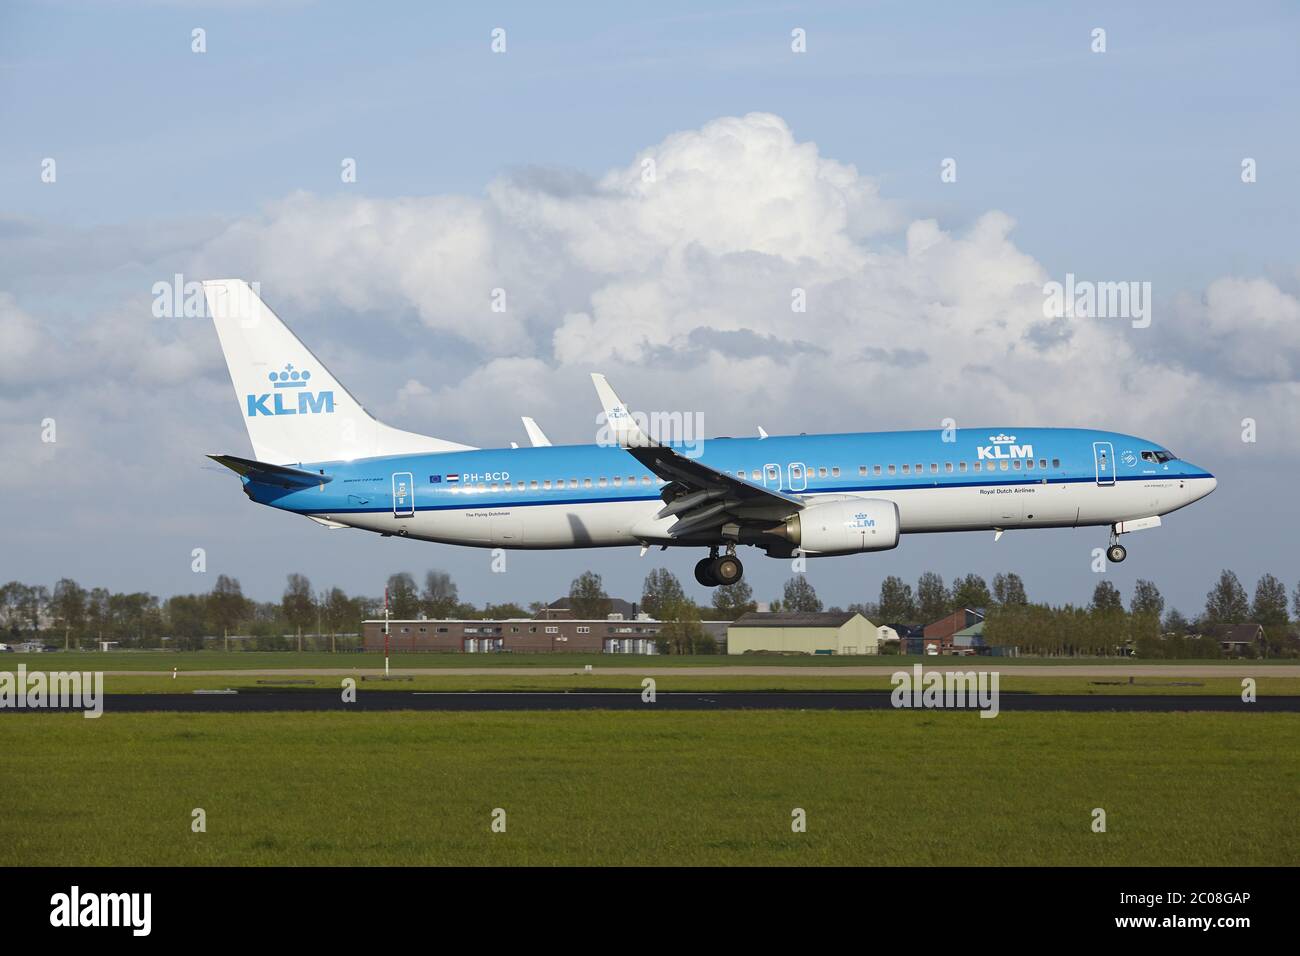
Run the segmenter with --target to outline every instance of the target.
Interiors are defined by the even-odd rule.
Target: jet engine
[[[859,498],[838,500],[811,505],[768,532],[787,541],[805,554],[830,556],[894,549],[899,543],[900,522],[897,504],[887,500]]]

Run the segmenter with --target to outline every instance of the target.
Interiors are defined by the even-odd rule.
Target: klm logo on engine
[[[246,399],[248,417],[308,414],[328,414],[334,412],[334,394],[332,390],[313,392],[308,390],[312,372],[296,370],[292,364],[286,364],[282,371],[270,373],[268,377],[275,391],[261,394],[247,394]]]
[[[977,446],[977,458],[982,459],[1010,459],[1033,458],[1034,454],[1033,446],[1029,444],[1019,445],[1015,443],[1016,439],[1014,435],[998,434],[989,437],[991,445]]]
[[[854,515],[854,520],[849,526],[855,528],[875,528],[875,520],[865,513],[858,513]]]

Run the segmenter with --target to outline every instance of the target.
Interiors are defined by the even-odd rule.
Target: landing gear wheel
[[[729,554],[718,558],[711,562],[710,572],[717,585],[726,586],[739,582],[743,576],[743,566],[739,559]]]
[[[1127,555],[1126,549],[1121,544],[1113,544],[1108,548],[1106,553],[1109,561],[1113,563],[1120,563],[1124,561]]]
[[[704,558],[697,563],[694,571],[697,582],[704,587],[716,587],[718,582],[713,579],[712,572],[713,558]]]

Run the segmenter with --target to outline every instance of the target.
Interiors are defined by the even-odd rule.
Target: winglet
[[[549,447],[552,443],[533,418],[526,416],[522,416],[522,421],[529,438],[530,442],[533,447]]]
[[[606,419],[611,435],[620,447],[650,447],[657,444],[638,425],[624,403],[619,398],[608,383],[604,375],[600,373],[591,373],[592,380],[604,409]]]

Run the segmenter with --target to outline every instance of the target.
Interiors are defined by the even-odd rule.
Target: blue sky
[[[187,461],[244,447],[210,328],[157,329],[147,322],[150,284],[180,269],[249,265],[264,270],[263,292],[352,389],[394,424],[484,445],[522,438],[515,416],[540,406],[555,440],[589,441],[594,400],[580,380],[544,398],[495,392],[476,409],[445,400],[431,411],[400,389],[413,380],[441,395],[507,355],[539,362],[563,381],[582,379],[555,356],[545,308],[527,318],[522,344],[489,345],[473,334],[449,335],[418,301],[357,308],[344,294],[286,295],[268,281],[293,272],[274,251],[242,261],[227,255],[231,223],[271,233],[289,196],[353,203],[360,197],[397,208],[421,197],[464,197],[481,204],[492,183],[548,173],[597,180],[675,134],[758,111],[783,119],[793,139],[869,178],[903,223],[929,219],[960,235],[994,209],[1016,221],[1010,240],[1048,274],[1151,281],[1161,310],[1152,336],[1127,338],[1112,381],[1101,364],[1065,363],[1112,396],[1066,421],[1031,380],[978,407],[958,376],[927,368],[931,391],[993,419],[1147,430],[1228,479],[1211,500],[1132,543],[1130,562],[1113,573],[1127,596],[1134,576],[1152,577],[1187,612],[1198,608],[1220,565],[1235,565],[1248,580],[1268,569],[1295,585],[1278,525],[1295,530],[1295,510],[1260,512],[1264,494],[1289,500],[1294,421],[1279,417],[1254,449],[1226,438],[1246,414],[1265,420],[1295,391],[1290,364],[1260,389],[1244,359],[1226,382],[1211,333],[1236,318],[1201,314],[1211,284],[1230,277],[1265,281],[1288,307],[1296,293],[1300,250],[1298,9],[1292,4],[814,4],[494,5],[254,3],[9,3],[0,13],[0,288],[47,339],[49,368],[79,377],[76,389],[0,381],[0,426],[19,447],[50,408],[67,439],[22,461],[3,519],[17,546],[0,553],[0,578],[57,578],[166,593],[209,588],[187,572],[189,547],[211,540],[212,568],[236,574],[256,597],[277,596],[288,570],[306,570],[317,584],[374,592],[388,570],[446,567],[472,600],[545,598],[589,565],[603,571],[612,591],[632,597],[652,560],[623,554],[519,555],[505,579],[487,573],[487,555],[321,530],[252,508],[231,484]],[[976,538],[909,538],[895,555],[813,565],[812,580],[832,603],[874,598],[883,573],[1021,571],[1034,597],[1085,600],[1096,580],[1078,554],[1104,541],[1097,531],[1008,536],[996,546]],[[672,378],[673,394],[690,407],[709,406],[721,434],[765,427],[811,431],[827,413],[786,401],[728,406],[701,370],[696,392]],[[836,428],[890,428],[932,424],[924,403],[862,394],[830,415]],[[117,322],[127,332],[177,349],[176,374],[135,375],[113,346]],[[556,262],[548,302],[559,312],[601,308],[580,263]],[[1240,327],[1250,354],[1295,355],[1265,296]],[[748,566],[759,597],[775,596],[788,569],[755,555]],[[656,399],[657,370],[628,360],[623,390]],[[926,349],[934,333],[920,324],[877,345]],[[907,246],[901,224],[862,241],[880,252]],[[1181,412],[1169,388],[1209,397]],[[1185,413],[1216,433],[1197,448]],[[357,159],[358,183],[340,182],[340,158]],[[1240,182],[1242,157],[1258,160],[1259,182]],[[57,159],[57,185],[39,181],[42,158]],[[957,158],[958,182],[940,183],[939,162]],[[790,30],[807,30],[808,53],[790,53]],[[492,28],[507,30],[507,54],[489,52]],[[206,29],[208,53],[190,52],[192,28]],[[1107,30],[1107,53],[1089,51],[1092,28]],[[1151,401],[1152,366],[1169,375]],[[799,339],[827,334],[814,315]],[[1154,409],[1130,424],[1126,412],[1145,402]],[[686,578],[693,555],[667,562]],[[282,540],[301,568],[269,546]]]

